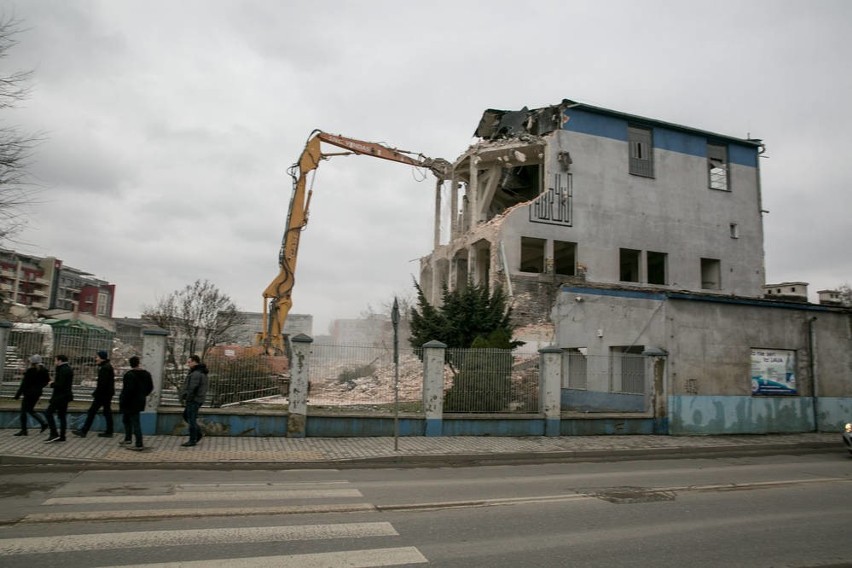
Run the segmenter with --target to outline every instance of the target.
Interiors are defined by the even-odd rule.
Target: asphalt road
[[[852,565],[852,554],[847,545],[852,514],[852,460],[840,452],[797,456],[662,460],[453,468],[357,470],[223,471],[164,470],[55,472],[45,467],[23,470],[0,470],[0,564],[6,568],[38,565],[68,568],[129,565],[226,567],[283,566],[315,567],[430,566],[475,568],[501,566],[563,567],[568,566],[774,566],[806,567]]]

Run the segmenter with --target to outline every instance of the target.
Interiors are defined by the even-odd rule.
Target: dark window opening
[[[546,241],[542,239],[527,237],[521,237],[521,249],[520,272],[543,273],[544,271],[545,245]]]
[[[559,241],[554,241],[554,270],[556,274],[559,274],[572,276],[576,275],[576,243]]]
[[[717,290],[721,289],[721,267],[719,259],[713,259],[701,258],[701,288],[706,289]]]
[[[667,282],[666,270],[667,266],[667,253],[662,253],[649,251],[646,253],[647,271],[647,280],[649,284],[665,285]]]
[[[629,249],[620,249],[620,265],[619,280],[625,282],[639,282],[639,267],[640,251]]]

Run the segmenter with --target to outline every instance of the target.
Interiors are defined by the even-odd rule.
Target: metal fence
[[[444,386],[444,413],[539,413],[539,385],[540,381],[539,356],[537,352],[528,353],[497,349],[448,349],[446,355]]]
[[[393,346],[335,345],[314,344],[309,362],[310,381],[309,385],[308,406],[316,409],[350,411],[394,412],[396,374]],[[423,367],[417,352],[412,348],[399,346],[399,374],[398,381],[400,412],[422,412]]]

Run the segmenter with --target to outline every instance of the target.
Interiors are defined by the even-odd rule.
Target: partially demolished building
[[[565,100],[557,105],[533,110],[485,112],[475,133],[479,140],[454,162],[449,177],[449,235],[442,235],[437,214],[434,251],[421,260],[420,285],[430,302],[439,303],[444,285],[453,290],[471,282],[503,287],[512,302],[518,339],[532,340],[562,355],[559,434],[628,432],[690,434],[792,432],[839,429],[852,400],[852,320],[849,309],[808,303],[806,299],[765,295],[763,214],[759,162],[762,140],[727,136]],[[550,328],[550,337],[528,337],[527,329]],[[444,207],[437,191],[436,214]]]
[[[429,300],[438,303],[443,285],[452,290],[470,282],[502,285],[513,301],[516,324],[548,322],[558,284],[567,282],[616,284],[647,289],[706,291],[719,294],[760,297],[764,283],[762,209],[757,161],[762,148],[760,140],[732,138],[565,100],[558,105],[533,110],[485,112],[475,133],[480,140],[454,162],[451,177],[449,242],[440,245],[437,226],[434,252],[421,260],[421,285]]]

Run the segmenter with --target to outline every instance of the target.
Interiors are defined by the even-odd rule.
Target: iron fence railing
[[[396,369],[394,363],[394,351],[392,346],[338,345],[314,344],[309,362],[309,383],[308,406],[317,409],[355,410],[369,410],[375,412],[393,412],[395,399]],[[399,373],[398,382],[400,410],[404,412],[422,412],[423,368],[416,351],[409,347],[399,346]]]
[[[498,349],[448,349],[446,355],[444,397],[444,413],[539,413],[539,357],[537,352],[529,353]]]

